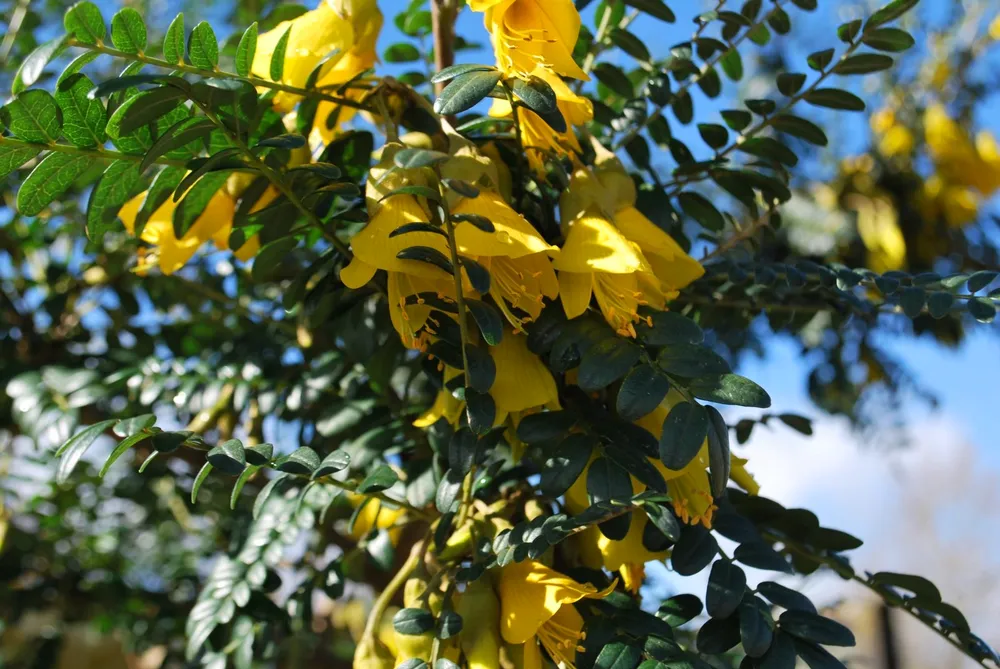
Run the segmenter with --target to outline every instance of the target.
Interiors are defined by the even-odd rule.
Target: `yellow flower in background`
[[[567,237],[560,254],[553,264],[558,271],[560,295],[566,315],[571,319],[583,314],[589,306],[592,296],[596,296],[599,305],[608,323],[620,334],[635,336],[634,324],[640,320],[638,309],[641,305],[663,303],[666,299],[657,289],[652,269],[640,250],[617,230],[614,225],[592,207],[569,222]]]
[[[889,198],[881,194],[872,196],[852,194],[846,197],[845,205],[857,213],[857,231],[868,252],[868,267],[879,273],[903,268],[906,264],[907,246],[898,222],[898,214]]]
[[[157,247],[157,258],[160,271],[169,275],[183,267],[203,244],[211,240],[219,250],[229,249],[229,239],[237,203],[223,188],[213,196],[203,211],[180,240],[175,237],[173,219],[178,204],[170,197],[153,212],[139,236],[144,241]],[[128,232],[134,234],[136,217],[147,195],[145,191],[125,203],[118,214]],[[259,250],[259,239],[255,235],[234,253],[242,261],[249,261]],[[254,211],[264,207],[275,195],[265,193],[254,207]],[[150,265],[140,262],[139,271],[146,271]]]
[[[350,532],[351,539],[359,540],[365,537],[374,529],[388,529],[391,542],[395,545],[398,541],[402,528],[394,527],[404,514],[404,510],[398,507],[394,507],[377,499],[371,499],[363,495],[348,492],[347,499],[351,506],[355,508],[369,499],[359,514],[353,527]]]
[[[991,39],[995,40],[1000,41],[1000,15],[997,15],[991,22],[988,27],[987,33]]]
[[[961,125],[950,117],[942,105],[934,104],[927,108],[924,117],[924,129],[928,149],[937,166],[938,171],[946,181],[974,188],[987,197],[1000,188],[1000,154],[997,150],[995,140],[990,133],[980,133],[974,143]]]
[[[884,108],[872,115],[870,122],[872,130],[878,137],[878,148],[880,153],[886,157],[905,156],[912,152],[915,141],[913,134],[908,127],[898,121],[894,111],[890,108]]]
[[[532,73],[539,65],[549,69],[557,74],[577,79],[589,80],[588,75],[573,61],[573,53],[581,26],[581,18],[572,0],[468,0],[471,10],[485,13],[484,22],[491,35],[498,66],[505,74],[524,77]]]
[[[573,605],[584,598],[599,599],[608,596],[614,589],[615,583],[602,591],[589,584],[581,584],[569,577],[539,562],[528,560],[512,563],[500,571],[499,583],[501,636],[505,642],[514,646],[523,654],[523,668],[543,667],[540,644],[555,662],[567,667],[574,667],[577,650],[584,637],[582,617]]]
[[[535,112],[523,107],[517,112],[522,135],[522,141],[529,164],[536,173],[544,174],[544,163],[549,158],[580,154],[581,150],[580,142],[572,129],[576,126],[584,126],[593,119],[593,106],[591,101],[585,97],[575,94],[563,80],[544,67],[539,67],[531,73],[548,83],[556,94],[557,106],[562,115],[567,127],[565,132],[557,132]],[[498,99],[493,102],[489,114],[495,118],[512,118],[511,106],[507,100]]]
[[[980,199],[976,192],[969,188],[945,183],[940,176],[935,175],[925,181],[918,202],[922,212],[926,218],[933,219],[942,216],[950,227],[961,227],[973,221],[978,214]]]

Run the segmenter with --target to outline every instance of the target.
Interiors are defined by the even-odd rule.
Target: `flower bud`
[[[496,669],[499,665],[500,642],[499,625],[500,605],[488,576],[485,576],[470,584],[458,600],[456,612],[463,618],[463,630],[459,637],[461,648],[464,653],[469,669]]]

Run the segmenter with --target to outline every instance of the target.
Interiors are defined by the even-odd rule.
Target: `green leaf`
[[[795,153],[777,139],[770,137],[756,137],[746,140],[737,146],[738,150],[769,160],[772,160],[787,166],[792,167],[798,163],[798,158]]]
[[[462,631],[463,625],[463,619],[459,614],[451,610],[445,610],[440,614],[437,625],[437,637],[442,640],[451,638],[456,636]]]
[[[629,475],[624,469],[608,458],[599,457],[591,463],[587,476],[587,491],[592,504],[611,501],[626,502],[632,497],[632,487]],[[625,518],[625,522],[616,522],[613,526],[608,522],[601,524],[601,532],[610,539],[621,540],[627,534],[629,525],[629,514],[625,514],[618,519]]]
[[[780,132],[786,133],[804,140],[818,146],[826,146],[828,142],[827,136],[821,128],[812,122],[800,117],[789,114],[778,114],[771,118],[770,125]]]
[[[310,475],[319,467],[320,463],[319,457],[314,450],[308,447],[300,447],[293,452],[279,461],[276,467],[279,471],[291,474]]]
[[[60,459],[56,474],[56,481],[61,484],[66,482],[76,465],[96,439],[117,422],[114,418],[89,426],[77,433],[60,447],[54,455]]]
[[[726,146],[728,142],[728,131],[722,126],[717,124],[701,123],[698,126],[699,133],[704,141],[711,148],[718,150]]]
[[[740,642],[740,631],[738,618],[734,616],[726,619],[710,619],[699,629],[696,642],[697,648],[701,653],[718,654],[726,653]]]
[[[642,652],[640,648],[621,641],[614,641],[602,647],[594,664],[595,669],[635,669],[642,659]]]
[[[800,91],[806,80],[806,74],[783,72],[778,75],[776,81],[779,90],[784,96],[792,97]]]
[[[821,71],[831,63],[835,55],[835,50],[830,48],[810,53],[807,59],[807,63],[813,70]]]
[[[718,553],[718,545],[716,540],[709,530],[700,525],[686,525],[682,527],[681,536],[679,540],[672,550],[671,563],[675,571],[682,576],[690,576],[699,572],[710,564]]]
[[[713,374],[724,374],[730,371],[729,363],[723,358],[706,346],[694,344],[675,343],[667,345],[660,351],[656,361],[658,366],[668,373],[686,377],[698,377]]]
[[[796,665],[796,647],[791,638],[779,632],[774,633],[770,649],[765,654],[759,663],[760,669],[795,669]]]
[[[894,52],[901,52],[912,48],[915,44],[915,39],[906,31],[896,28],[880,28],[867,31],[861,41],[867,46],[881,51]]]
[[[103,42],[106,35],[106,28],[99,8],[91,2],[84,1],[75,4],[64,14],[64,25],[66,32],[82,43],[86,44],[95,45]]]
[[[496,346],[501,342],[503,334],[503,320],[498,310],[491,305],[478,300],[466,299],[465,303],[468,310],[472,315],[484,339],[489,346]]]
[[[667,494],[667,487],[662,474],[650,461],[644,453],[629,445],[621,445],[612,443],[605,446],[605,454],[650,490],[663,494]]]
[[[349,466],[351,458],[347,452],[342,450],[335,450],[326,456],[322,461],[317,469],[313,473],[312,478],[315,479],[331,475],[345,469]]]
[[[431,247],[421,246],[413,246],[402,250],[397,253],[397,258],[403,260],[410,260],[425,263],[436,267],[450,275],[455,271],[450,260],[440,251]]]
[[[140,127],[128,133],[122,131],[122,124],[127,116],[131,116],[133,107],[143,105],[145,97],[153,91],[149,91],[130,98],[115,110],[108,122],[106,129],[108,136],[120,151],[134,155],[145,154],[162,134],[175,124],[190,117],[190,111],[181,105],[175,106],[157,119],[154,127],[152,123]],[[168,153],[172,157],[183,157],[179,148],[176,152]],[[191,157],[189,152],[186,157]]]
[[[757,384],[747,378],[733,374],[725,374],[717,375],[713,374],[703,376],[693,379],[688,390],[699,399],[724,404],[760,408],[767,408],[771,406],[771,400],[766,391]]]
[[[382,197],[379,201],[383,202],[392,197],[403,195],[408,195],[416,197],[423,197],[429,200],[436,202],[440,200],[440,193],[435,189],[421,185],[408,185],[394,189]]]
[[[175,64],[183,63],[184,45],[185,40],[184,17],[183,13],[179,13],[172,21],[168,27],[164,37],[163,50],[164,59],[168,62]]]
[[[184,432],[158,432],[151,437],[151,447],[156,451],[160,453],[169,453],[175,451],[183,445],[186,440],[190,437],[190,433]]]
[[[709,426],[709,417],[705,409],[696,403],[680,402],[672,408],[664,422],[659,444],[660,459],[668,469],[679,471],[689,464],[699,452],[703,443],[707,437]]]
[[[502,76],[500,72],[493,70],[488,71],[474,70],[454,77],[448,85],[434,102],[434,111],[442,115],[452,115],[461,113],[470,109],[492,93],[500,81]]]
[[[859,19],[855,19],[844,23],[838,26],[837,33],[842,42],[850,43],[855,39],[860,31],[863,22]]]
[[[458,64],[446,68],[435,74],[430,79],[431,83],[440,83],[448,81],[462,75],[474,72],[479,72],[496,71],[495,67],[487,65],[473,64]]]
[[[261,466],[248,466],[242,471],[234,484],[230,497],[230,509],[234,511],[242,490],[247,482],[261,469]]]
[[[845,626],[833,620],[809,612],[798,610],[786,610],[779,618],[778,624],[783,631],[796,637],[819,644],[837,646],[852,647],[856,644],[854,634]]]
[[[397,63],[414,62],[420,60],[420,52],[414,45],[407,43],[395,43],[386,48],[383,53],[384,61],[392,63]]]
[[[577,385],[585,391],[594,392],[602,389],[621,378],[638,362],[641,354],[641,349],[633,343],[617,336],[611,336],[590,347],[583,357],[579,368]]]
[[[41,148],[29,147],[15,147],[4,143],[0,138],[0,179],[4,179],[15,170],[22,166],[35,157],[41,152]]]
[[[99,475],[102,479],[107,473],[113,464],[127,451],[140,442],[150,438],[152,434],[146,431],[141,431],[127,437],[120,442],[112,452],[105,462],[100,471]]]
[[[681,531],[680,523],[672,511],[663,506],[653,503],[647,502],[642,505],[649,519],[668,541],[675,543],[679,539]]]
[[[677,19],[671,9],[660,0],[624,0],[624,4],[665,22],[672,23]]]
[[[215,34],[208,21],[202,21],[193,28],[188,40],[188,57],[193,65],[204,70],[215,70],[218,64],[218,42]]]
[[[817,611],[815,606],[807,596],[797,591],[775,582],[767,581],[763,581],[757,587],[757,591],[769,600],[774,604],[783,608],[791,610],[798,610],[815,614]]]
[[[990,270],[981,270],[976,272],[969,277],[967,286],[970,293],[976,293],[988,287],[998,276],[998,272]]]
[[[251,445],[245,449],[245,456],[248,464],[254,466],[261,466],[266,465],[272,461],[274,449],[273,444],[267,443]]]
[[[76,74],[64,80],[56,89],[55,98],[63,114],[62,132],[71,143],[81,148],[91,148],[103,145],[106,140],[105,126],[107,122],[105,106],[100,99],[89,98],[88,94],[93,87],[91,80],[82,74]]]
[[[542,443],[565,436],[577,422],[576,416],[569,411],[546,411],[539,413],[527,415],[521,421],[517,428],[517,438],[530,445]]]
[[[843,90],[831,88],[818,88],[806,94],[803,99],[807,102],[815,106],[848,111],[864,111],[866,107],[864,101],[855,95]]]
[[[770,546],[760,541],[742,543],[734,553],[734,558],[746,565],[758,569],[791,573],[792,569],[784,557]]]
[[[211,134],[216,126],[211,120],[203,117],[194,117],[181,120],[168,128],[149,148],[140,164],[140,170],[144,171],[164,155],[198,141],[207,143]],[[179,186],[184,177],[177,181],[174,187]]]
[[[192,486],[191,495],[191,503],[195,505],[198,493],[205,480],[207,479],[213,468],[211,464],[206,461],[202,468],[199,471]]]
[[[494,427],[497,411],[495,401],[490,394],[479,392],[471,388],[466,388],[465,394],[466,408],[470,429],[478,436],[484,436]]]
[[[478,347],[466,344],[465,350],[469,368],[466,372],[467,385],[480,393],[487,393],[493,385],[497,373],[496,365],[491,355],[486,351]]]
[[[514,95],[527,107],[540,115],[556,113],[558,111],[556,94],[549,84],[540,78],[532,75],[528,80],[515,77],[510,83]]]
[[[377,469],[372,472],[357,486],[357,493],[365,494],[382,491],[392,487],[399,479],[397,475],[393,469],[386,465],[380,465]]]
[[[245,77],[250,75],[254,58],[256,53],[258,34],[258,24],[255,20],[244,32],[238,44],[235,59],[236,72],[241,76]]]
[[[619,390],[616,400],[616,409],[619,416],[628,421],[633,422],[655,410],[663,400],[670,388],[669,380],[650,365],[642,364],[631,371],[625,378]]]
[[[17,195],[17,207],[19,212],[26,216],[35,216],[53,201],[68,190],[79,176],[83,174],[92,164],[92,157],[52,152],[47,155],[32,171],[24,181]]]
[[[12,94],[17,95],[36,83],[40,78],[48,64],[56,58],[63,52],[70,37],[66,34],[37,46],[24,60],[18,69],[11,87]]]
[[[846,75],[867,74],[886,70],[892,67],[894,62],[891,57],[880,54],[875,54],[866,53],[862,54],[854,54],[840,61],[833,69],[833,73],[840,75]]]
[[[468,181],[446,177],[441,179],[441,183],[454,192],[467,198],[476,198],[480,193],[480,189]],[[486,218],[482,216],[474,214],[452,214],[450,217],[452,221],[459,222],[470,222],[476,227],[488,233],[495,233],[495,226]]]
[[[725,219],[716,207],[706,198],[698,193],[690,191],[680,192],[677,197],[679,205],[684,212],[708,230],[719,231],[725,227]]]
[[[393,161],[396,166],[404,169],[411,168],[415,168],[430,167],[449,160],[449,155],[441,152],[416,148],[406,148],[397,152],[393,157]]]
[[[807,436],[811,436],[813,433],[812,421],[805,417],[789,413],[784,413],[777,416],[781,421],[789,427]]]
[[[214,468],[228,475],[239,475],[246,469],[246,454],[245,449],[241,441],[237,439],[230,439],[210,449],[206,457]]]
[[[739,608],[740,631],[741,641],[748,656],[756,658],[762,657],[770,648],[773,638],[773,620],[767,604],[757,596],[752,596],[743,601]]]
[[[625,29],[615,27],[611,29],[610,36],[612,43],[623,51],[639,61],[645,63],[651,61],[651,55],[647,47],[637,36]]]
[[[991,301],[985,298],[977,298],[969,299],[966,305],[969,312],[977,321],[984,323],[990,323],[995,319],[996,313],[996,305]]]
[[[727,618],[738,609],[746,590],[747,581],[745,572],[737,565],[727,560],[718,560],[713,565],[709,576],[705,600],[706,609],[709,615],[714,618]]]
[[[288,27],[279,39],[273,51],[269,66],[269,74],[271,79],[277,82],[282,80],[286,53],[292,27]]]
[[[744,68],[742,58],[738,50],[733,49],[726,52],[719,61],[721,67],[729,79],[733,81],[740,81],[744,73]]]
[[[711,486],[713,497],[724,497],[731,473],[731,456],[729,438],[729,428],[721,414],[715,407],[707,407],[710,425],[707,435]]]
[[[432,631],[435,626],[435,622],[433,614],[428,610],[413,608],[404,608],[396,613],[393,619],[393,626],[396,632],[405,636],[418,636]]]
[[[865,27],[866,32],[871,29],[889,22],[898,18],[910,10],[917,5],[919,0],[893,0],[884,7],[875,12],[868,20]]]
[[[53,143],[59,138],[62,121],[62,113],[54,98],[46,91],[39,89],[32,89],[23,92],[0,109],[0,120],[15,137],[29,142],[44,143]]]
[[[890,572],[879,572],[872,575],[869,579],[871,583],[882,586],[889,586],[907,591],[919,598],[923,602],[940,602],[942,598],[939,589],[929,580],[920,576]]]
[[[626,99],[631,99],[635,94],[634,88],[632,83],[624,72],[619,68],[609,63],[598,63],[593,69],[593,73],[599,82],[618,95]]]
[[[644,322],[637,325],[637,334],[642,341],[651,346],[659,346],[679,344],[697,345],[702,343],[704,339],[704,334],[700,327],[692,320],[676,312],[664,312],[658,311],[650,315],[651,325]]]
[[[697,596],[690,594],[680,594],[672,597],[662,603],[656,612],[656,616],[672,627],[678,627],[689,622],[701,614],[702,604]]]
[[[132,54],[143,52],[147,46],[147,30],[142,17],[136,10],[130,7],[125,7],[117,12],[112,18],[111,35],[112,42],[118,50]]]
[[[553,497],[558,497],[564,494],[583,473],[589,461],[591,454],[598,444],[597,438],[592,435],[581,433],[576,433],[568,436],[561,442],[556,450],[545,461],[542,467],[539,485],[544,494]]]
[[[140,191],[141,173],[136,162],[125,160],[116,160],[106,170],[94,188],[88,201],[86,231],[89,240],[101,242],[105,233],[112,228],[120,208]]]

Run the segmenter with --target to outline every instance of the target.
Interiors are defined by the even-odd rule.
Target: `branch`
[[[454,25],[457,14],[456,9],[450,0],[431,0],[431,5],[433,40],[433,45],[436,71],[440,72],[454,64]],[[435,90],[439,95],[448,82],[440,82],[435,85]]]
[[[15,148],[33,148],[42,151],[51,151],[73,155],[90,157],[96,160],[125,160],[135,162],[140,162],[144,161],[144,156],[123,153],[99,147],[87,149],[65,144],[55,143],[41,143],[29,142],[9,137],[0,136],[0,145],[5,145]],[[153,162],[156,164],[175,167],[186,167],[186,161],[161,158]]]

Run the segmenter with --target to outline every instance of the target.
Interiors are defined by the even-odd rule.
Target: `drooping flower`
[[[354,524],[349,533],[352,539],[359,540],[365,537],[373,530],[388,530],[390,539],[393,544],[397,544],[402,528],[395,526],[405,512],[400,507],[392,507],[390,504],[355,493],[347,493],[347,499],[350,505],[355,508],[364,503],[364,505],[357,517]]]
[[[543,173],[546,160],[550,158],[579,154],[582,149],[573,128],[577,126],[584,126],[593,119],[593,106],[591,101],[585,97],[575,94],[563,80],[544,67],[538,67],[532,74],[549,84],[556,94],[557,106],[566,124],[566,131],[558,132],[545,120],[533,111],[524,107],[519,108],[518,117],[523,144],[529,164],[536,173]],[[493,118],[513,118],[512,110],[508,100],[496,99],[489,112]]]
[[[150,216],[140,234],[142,240],[157,247],[156,257],[160,270],[165,274],[171,274],[183,267],[203,244],[211,240],[219,250],[229,250],[229,240],[237,204],[238,195],[221,188],[210,200],[202,212],[181,239],[177,239],[174,230],[173,220],[178,204],[169,196]],[[118,214],[128,232],[134,235],[136,219],[148,192],[143,192],[124,204]],[[259,240],[255,235],[234,252],[236,257],[242,261],[250,260],[259,250]],[[261,209],[276,197],[277,193],[269,189],[259,198],[252,211]],[[147,258],[140,262],[139,271],[146,271],[150,265]]]
[[[640,320],[638,309],[640,305],[661,303],[666,299],[658,290],[651,266],[637,246],[628,240],[595,207],[584,211],[569,223],[566,240],[554,265],[558,272],[559,290],[566,316],[572,319],[584,313],[594,295],[608,323],[620,334],[635,336],[634,324]]]
[[[528,560],[512,563],[501,570],[499,580],[501,636],[506,643],[511,644],[523,653],[523,667],[543,667],[541,651],[542,646],[557,664],[570,668],[574,667],[577,650],[585,636],[582,617],[573,605],[584,598],[599,599],[606,597],[614,590],[615,583],[602,591],[589,584],[583,584],[539,562]]]
[[[468,669],[494,669],[499,666],[499,660],[501,640],[499,632],[500,604],[489,578],[483,577],[469,584],[464,592],[459,596],[456,608],[457,613],[462,617],[463,627],[459,640]]]
[[[581,18],[572,0],[470,0],[469,5],[472,10],[485,13],[484,22],[491,35],[498,66],[505,74],[526,77],[540,65],[560,75],[589,81],[588,75],[573,61],[573,53],[581,26]]]

